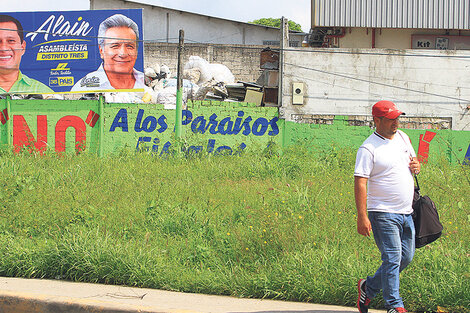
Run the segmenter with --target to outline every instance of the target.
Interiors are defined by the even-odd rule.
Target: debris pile
[[[164,65],[154,64],[153,66],[145,68],[144,72],[145,76],[145,83],[148,88],[146,88],[144,96],[142,98],[143,102],[163,104],[166,109],[176,109],[176,100],[177,82],[176,77],[171,77],[172,74],[168,66]],[[183,101],[185,102],[189,99],[193,98],[199,87],[188,80],[183,80]]]
[[[193,75],[199,79],[193,82],[200,86],[210,81],[220,82],[226,84],[235,82],[235,78],[231,72],[228,67],[222,64],[211,64],[204,59],[198,56],[190,56],[189,61],[185,64],[184,69],[184,75],[189,76]]]
[[[260,106],[277,106],[279,67],[279,52],[268,48],[261,51],[260,56],[260,68],[263,72],[256,82],[250,82],[236,81],[234,76],[228,67],[222,64],[212,64],[198,56],[190,56],[188,61],[183,68],[183,90],[182,99],[185,104],[189,100],[236,101],[254,103]],[[156,63],[144,69],[145,79],[145,87],[144,92],[108,92],[103,94],[107,103],[154,103],[163,104],[166,109],[176,109],[177,76],[172,74],[169,67],[163,64],[161,65]],[[99,94],[94,93],[62,95],[58,94],[42,95],[13,95],[12,98],[25,99],[72,99],[93,100],[98,99]]]
[[[235,82],[235,78],[229,69],[224,64],[211,64],[204,59],[198,56],[191,56],[188,62],[184,65],[183,74],[183,93],[182,97],[185,104],[188,100],[203,100],[207,99],[216,100],[223,100],[227,98],[228,94],[225,85]],[[155,65],[145,69],[145,80],[146,84],[149,88],[146,92],[143,98],[144,102],[158,103],[163,104],[165,108],[171,109],[176,107],[176,91],[177,82],[176,77],[172,77],[169,68],[164,65],[161,66]]]
[[[189,80],[200,88],[195,95],[194,100],[240,101],[245,102],[254,103],[259,106],[278,106],[279,66],[279,52],[266,48],[260,52],[260,68],[263,72],[256,82],[247,82],[239,81],[235,82],[235,78],[228,68],[221,64],[211,64],[200,57],[196,56],[191,56],[188,63],[184,66],[184,78]]]
[[[228,67],[222,64],[211,64],[204,59],[198,56],[190,56],[189,60],[184,67],[183,78],[187,79],[199,86],[199,90],[193,100],[217,100],[222,101],[226,99],[228,95],[225,85],[235,82],[235,77],[228,68]]]
[[[278,106],[279,70],[279,51],[271,50],[270,48],[266,48],[261,51],[260,56],[260,69],[263,71],[257,81],[257,84],[263,86],[263,105],[268,106]]]

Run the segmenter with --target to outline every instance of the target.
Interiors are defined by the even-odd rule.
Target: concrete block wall
[[[237,81],[255,82],[261,74],[260,65],[260,51],[267,46],[228,45],[219,45],[205,44],[205,45],[185,43],[183,58],[183,65],[187,63],[190,56],[198,56],[206,60],[210,63],[216,63],[226,65],[231,71]],[[168,66],[174,75],[176,75],[177,65],[177,44],[169,43],[145,43],[144,50],[144,66],[146,67],[155,64],[164,64]]]

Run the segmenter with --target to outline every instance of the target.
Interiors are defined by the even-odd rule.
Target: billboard
[[[5,93],[17,94],[22,93],[32,94],[63,93],[87,93],[111,91],[143,91],[144,85],[143,62],[143,48],[142,9],[125,9],[119,10],[58,11],[40,12],[22,12],[0,13],[0,94]]]

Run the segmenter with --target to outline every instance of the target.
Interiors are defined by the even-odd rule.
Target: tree
[[[278,28],[280,28],[281,23],[281,19],[279,18],[263,18],[256,20],[249,22],[249,23],[266,26]],[[302,31],[301,26],[301,25],[289,20],[288,23],[289,30],[298,31]]]

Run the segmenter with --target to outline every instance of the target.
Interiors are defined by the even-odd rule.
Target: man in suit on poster
[[[135,63],[138,55],[138,44],[139,36],[138,25],[131,19],[121,14],[116,14],[109,17],[100,24],[98,34],[98,40],[100,56],[103,61],[99,68],[95,71],[88,74],[77,82],[70,91],[106,90],[111,91],[117,89],[125,90],[134,89],[143,89],[145,85],[144,82],[144,74],[134,68]]]

